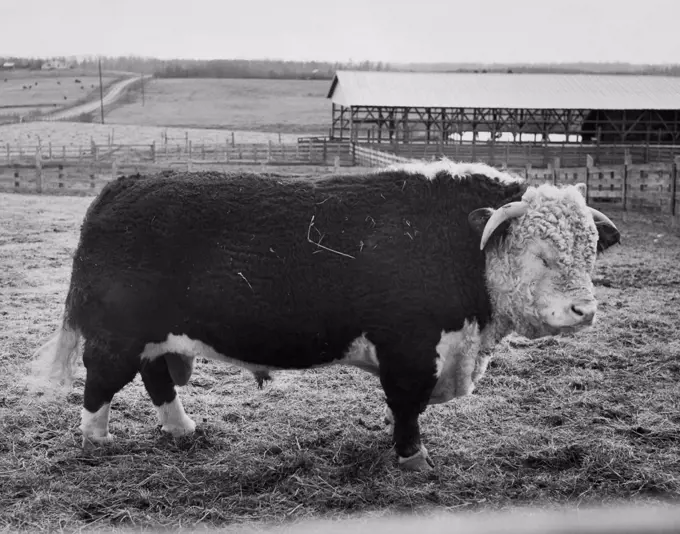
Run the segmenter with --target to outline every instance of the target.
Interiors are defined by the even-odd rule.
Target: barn
[[[390,144],[396,152],[409,152],[416,157],[433,154],[452,156],[454,151],[464,151],[466,146],[489,162],[503,150],[513,152],[527,159],[527,147],[544,146],[544,152],[552,150],[548,157],[565,154],[583,164],[586,153],[601,152],[600,156],[622,160],[625,152],[630,152],[635,162],[647,162],[661,152],[650,149],[664,146],[663,159],[674,156],[674,146],[680,143],[680,77],[643,75],[472,73],[468,72],[436,73],[357,71],[338,71],[333,78],[327,97],[332,103],[331,139],[378,145]]]

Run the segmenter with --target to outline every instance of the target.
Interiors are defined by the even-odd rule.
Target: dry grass
[[[99,79],[97,73],[78,70],[50,71],[38,71],[19,70],[0,72],[0,115],[5,115],[17,113],[25,114],[34,109],[39,109],[43,111],[52,111],[57,108],[68,106],[84,99],[99,91]],[[114,75],[108,74],[103,77],[104,86],[118,78]]]
[[[112,123],[183,127],[224,128],[234,130],[250,130],[302,134],[328,134],[331,104],[325,97],[330,87],[330,81],[309,80],[217,79],[155,79],[145,86],[145,105],[142,106],[141,90],[135,91],[133,98],[127,97],[127,103],[108,113],[107,122]]]
[[[22,379],[27,373],[30,354],[58,325],[80,222],[91,198],[0,194],[0,363],[0,530],[48,530],[207,527],[365,514],[376,516],[399,512],[500,510],[529,505],[550,508],[620,502],[667,504],[680,497],[680,373],[678,329],[680,322],[680,235],[648,218],[605,210],[622,229],[624,244],[603,257],[597,269],[597,291],[602,310],[598,326],[577,336],[533,341],[512,337],[501,346],[478,390],[471,397],[429,408],[422,418],[423,437],[438,468],[431,474],[411,474],[398,471],[390,442],[381,425],[383,402],[377,379],[358,370],[337,368],[275,375],[275,381],[259,391],[252,377],[238,369],[201,360],[191,383],[180,391],[187,411],[199,422],[195,436],[175,440],[159,433],[152,406],[138,379],[115,398],[112,411],[113,445],[86,452],[80,449],[79,414],[82,398],[82,378],[62,402],[28,396]]]
[[[166,134],[170,143],[184,147],[187,133],[193,144],[223,144],[231,141],[232,130],[199,128],[169,128],[158,126],[149,126],[68,122],[35,122],[19,124],[0,125],[0,163],[4,157],[3,148],[8,143],[13,146],[36,147],[40,143],[44,146],[51,142],[54,148],[65,146],[80,146],[89,148],[91,140],[100,145],[106,145],[111,137],[114,144],[141,144],[149,145],[155,141],[158,148],[162,147]],[[278,142],[279,134],[256,131],[234,131],[236,144]],[[295,143],[298,138],[298,134],[282,134],[281,138],[283,143]]]

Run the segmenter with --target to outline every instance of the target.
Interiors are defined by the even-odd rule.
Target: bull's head
[[[498,209],[484,208],[472,212],[469,216],[470,223],[481,235],[480,248],[486,252],[486,278],[495,316],[520,334],[532,338],[579,330],[593,323],[597,308],[592,279],[597,253],[619,242],[621,237],[615,225],[602,213],[586,205],[583,185],[559,188],[547,185],[528,188],[521,200],[504,205]]]

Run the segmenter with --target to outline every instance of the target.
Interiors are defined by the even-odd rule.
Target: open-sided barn
[[[373,142],[446,142],[457,136],[472,139],[503,139],[517,141],[558,140],[572,143],[595,142],[629,144],[675,144],[680,142],[680,77],[632,75],[475,73],[422,73],[400,72],[337,71],[327,96],[332,102],[331,138]]]

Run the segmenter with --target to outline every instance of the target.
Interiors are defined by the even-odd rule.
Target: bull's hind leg
[[[84,394],[84,406],[81,413],[81,423],[80,428],[83,435],[83,447],[87,447],[89,443],[102,443],[113,440],[108,430],[110,405],[114,395],[135,378],[138,368],[138,351],[119,343],[87,340],[84,345],[83,354],[83,361],[87,371]]]
[[[185,385],[188,381],[193,365],[193,357],[190,362],[183,362],[188,358],[181,355],[169,353],[150,360],[143,357],[140,371],[146,389],[157,411],[158,419],[163,431],[167,432],[176,437],[194,432],[196,426],[194,421],[185,413],[183,406],[175,390],[175,382],[179,385]],[[184,369],[183,373],[178,372],[178,368]]]
[[[435,372],[434,341],[428,349],[433,354],[432,358],[426,358],[427,347],[410,343],[406,346],[377,348],[380,359],[380,380],[386,395],[388,408],[385,415],[386,424],[393,424],[393,437],[400,467],[409,470],[424,471],[434,467],[426,448],[422,443],[418,421],[419,415],[426,409],[432,391],[436,382]]]

